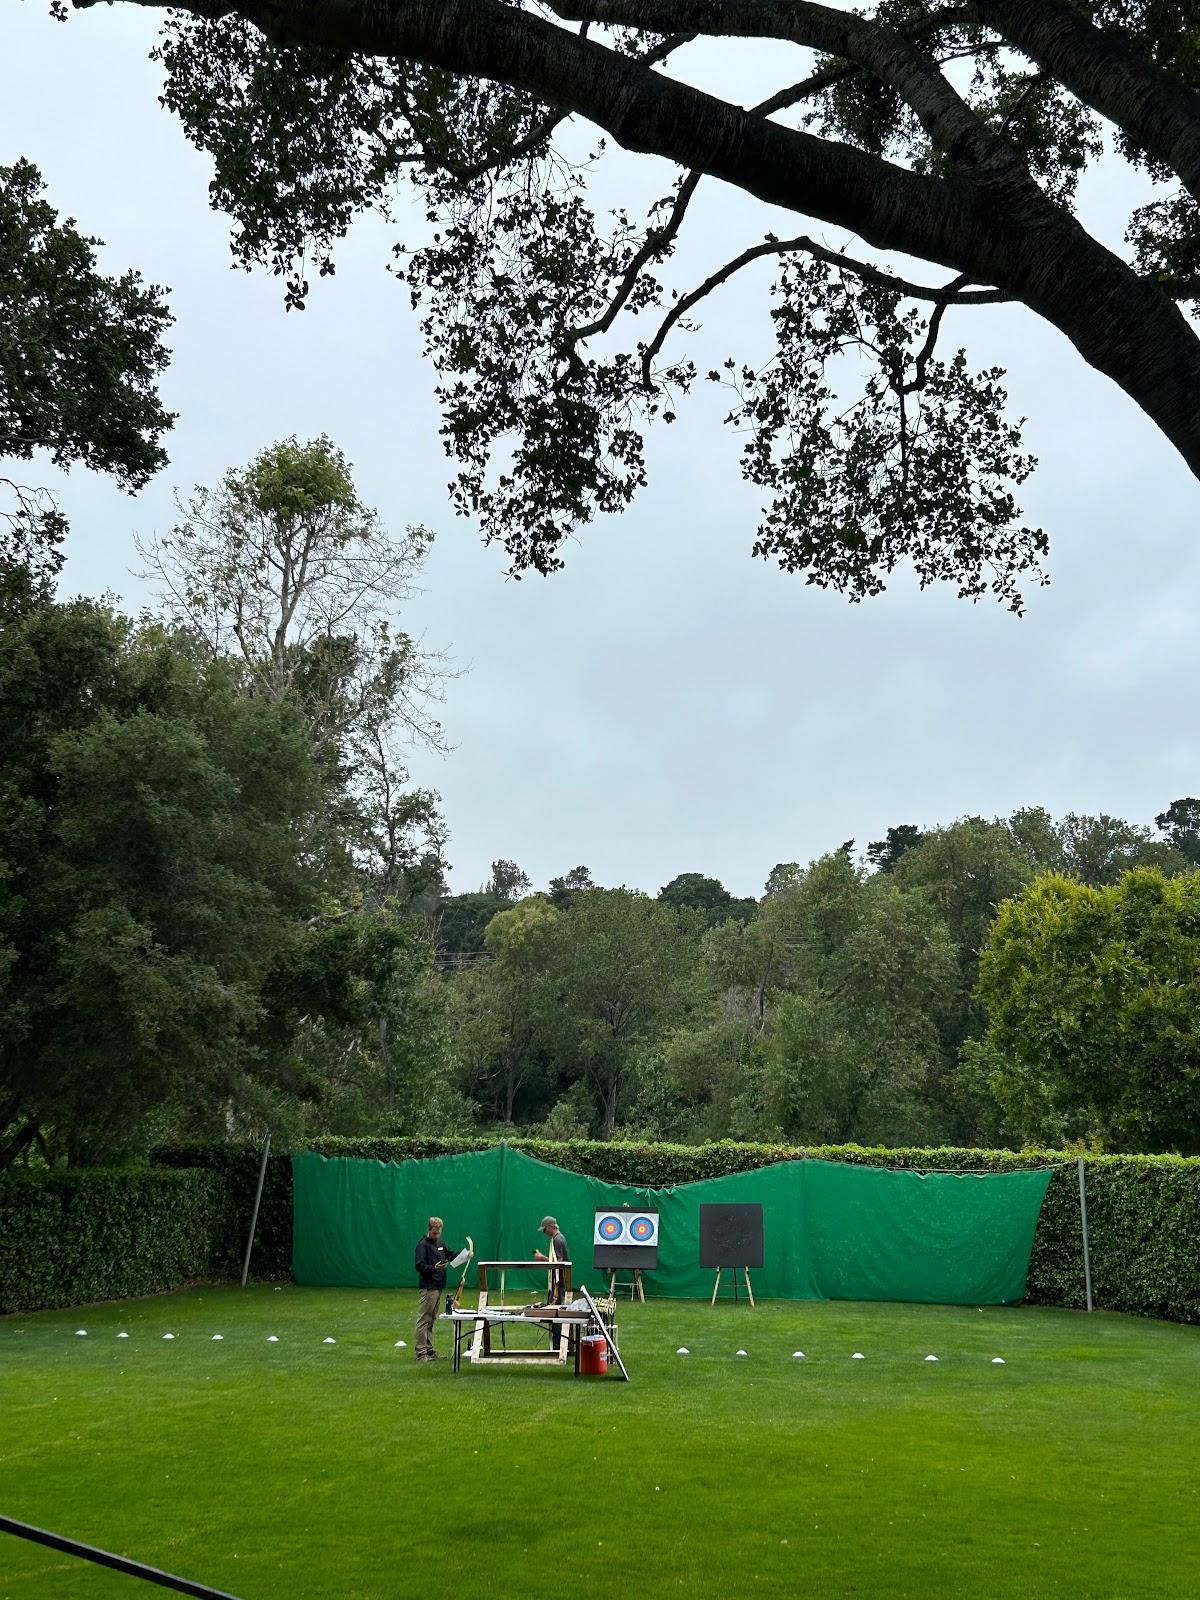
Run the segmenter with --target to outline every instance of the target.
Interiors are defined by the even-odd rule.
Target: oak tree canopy
[[[941,579],[1020,608],[1022,586],[1042,581],[1047,536],[1025,522],[1016,497],[1034,462],[1007,407],[1001,369],[978,370],[945,337],[946,312],[1017,301],[1060,331],[1140,408],[1200,476],[1200,341],[1188,315],[1200,295],[1200,4],[1192,0],[873,0],[861,12],[805,0],[124,0],[163,13],[164,102],[215,164],[213,202],[232,217],[237,260],[279,272],[298,306],[358,213],[387,210],[405,181],[424,197],[432,237],[395,248],[436,367],[455,506],[507,549],[514,571],[556,569],[569,532],[597,514],[624,508],[644,481],[647,426],[672,419],[698,379],[728,383],[745,476],[764,493],[754,552],[856,599],[879,590],[899,561],[910,560],[922,584]],[[732,276],[765,256],[777,263],[769,310],[775,351],[753,365],[737,353],[706,375],[689,358],[689,331]],[[726,265],[687,284],[689,203],[710,184],[729,184],[764,203],[763,233],[731,241]],[[1138,168],[1146,187],[1120,252],[1091,234],[1073,210],[1080,175],[1103,155]],[[756,106],[687,82],[694,46],[713,40],[769,41],[779,87]],[[661,198],[648,209],[603,210],[594,181],[615,146],[665,162]]]

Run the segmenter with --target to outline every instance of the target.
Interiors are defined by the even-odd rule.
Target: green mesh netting
[[[764,1212],[764,1266],[753,1273],[756,1296],[784,1299],[888,1300],[948,1304],[1002,1304],[1022,1300],[1036,1223],[1051,1174],[1048,1169],[994,1174],[919,1173],[813,1160],[785,1162],[757,1170],[660,1190],[611,1184],[544,1164],[504,1145],[483,1152],[401,1163],[325,1158],[312,1152],[294,1155],[293,1273],[303,1285],[405,1287],[414,1285],[413,1252],[431,1214],[444,1218],[446,1241],[457,1248],[471,1234],[478,1259],[526,1259],[544,1243],[537,1226],[543,1214],[554,1214],[571,1247],[575,1282],[597,1287],[607,1275],[592,1270],[594,1210],[629,1204],[660,1212],[659,1266],[645,1281],[648,1296],[693,1299],[711,1294],[714,1274],[699,1267],[699,1206],[703,1203],[759,1202]]]

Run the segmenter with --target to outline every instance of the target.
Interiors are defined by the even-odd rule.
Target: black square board
[[[707,1268],[741,1267],[762,1268],[764,1256],[763,1209],[760,1203],[743,1204],[700,1204],[700,1266]]]

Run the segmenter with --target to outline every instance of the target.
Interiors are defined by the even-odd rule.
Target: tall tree
[[[477,956],[482,950],[487,926],[495,915],[512,903],[507,899],[481,890],[481,892],[446,897],[437,902],[430,915],[436,945],[444,960]]]
[[[769,873],[764,886],[764,895],[768,897],[782,892],[796,882],[802,871],[800,864],[796,862],[782,862],[776,864]]]
[[[484,944],[491,961],[472,970],[475,981],[486,985],[490,994],[493,1035],[490,1057],[482,1057],[497,1113],[503,1123],[512,1124],[520,1092],[542,1068],[543,1055],[540,1049],[546,1031],[543,1010],[547,993],[546,976],[560,915],[547,898],[536,894],[497,914],[487,926]]]
[[[707,915],[722,912],[733,903],[733,897],[720,881],[697,872],[681,873],[661,888],[657,897],[660,903],[679,908],[694,908]]]
[[[675,910],[626,889],[582,891],[554,926],[546,956],[547,1037],[558,1045],[559,1055],[587,1085],[598,1107],[600,1137],[611,1137],[635,1068],[639,1047],[680,1019],[691,1002],[699,952],[700,919],[692,912]]]
[[[1200,340],[1180,307],[1200,296],[1200,71],[1197,0],[975,0],[967,8],[928,0],[874,0],[865,14],[810,0],[554,0],[536,8],[485,0],[291,0],[124,0],[164,14],[165,102],[215,163],[212,199],[233,218],[237,257],[286,274],[291,304],[307,294],[302,261],[332,271],[334,249],[356,212],[387,209],[397,180],[410,179],[436,226],[403,266],[439,377],[456,502],[507,548],[515,568],[553,569],[574,526],[627,504],[645,478],[644,431],[655,418],[670,422],[697,374],[679,342],[707,297],[754,261],[773,260],[773,356],[753,366],[734,355],[709,375],[733,387],[730,421],[747,432],[742,471],[768,498],[754,551],[856,597],[879,590],[897,564],[1019,607],[1022,582],[1039,581],[1047,538],[1024,521],[1015,496],[1033,464],[1006,412],[1001,370],[972,371],[963,350],[939,346],[949,316],[1006,300],[1028,307],[1128,396],[1200,475]],[[725,184],[772,208],[767,236],[744,240],[717,271],[667,283],[666,262],[686,244],[685,217],[698,189]],[[608,142],[667,162],[675,177],[642,216],[631,203],[602,225],[572,118]],[[1129,163],[1158,184],[1127,219],[1127,249],[1118,250],[1082,225],[1073,206],[1080,175],[1099,158]],[[733,39],[769,42],[778,87],[757,105],[742,107],[726,48],[694,67],[691,45]],[[889,264],[895,257],[926,264],[913,277]],[[778,215],[794,216],[801,231],[779,237]],[[806,229],[836,230],[835,249]]]
[[[1042,871],[1062,872],[1065,868],[1065,852],[1061,828],[1044,806],[1019,808],[1008,818],[1008,828],[1032,875]]]
[[[981,1031],[982,1018],[973,996],[977,979],[979,952],[1001,903],[1022,890],[1034,874],[1027,858],[1003,820],[968,817],[944,828],[930,830],[919,844],[905,853],[892,875],[902,888],[923,893],[944,922],[957,949],[962,977],[957,1011],[951,1022],[952,1034],[947,1043],[953,1046]]]
[[[162,407],[155,386],[170,357],[162,339],[171,321],[160,287],[145,285],[135,270],[113,278],[98,270],[96,252],[102,241],[81,234],[71,219],[62,220],[44,197],[39,169],[25,159],[0,169],[0,459],[28,462],[41,452],[59,467],[77,463],[111,474],[133,493],[167,461],[161,439],[174,420]],[[45,489],[0,471],[0,563],[21,562],[47,576],[59,568],[66,521]]]
[[[1166,842],[1188,861],[1192,867],[1200,867],[1200,800],[1192,796],[1174,800],[1165,811],[1157,815],[1155,821]]]
[[[954,996],[957,980],[954,950],[943,922],[922,896],[904,892],[890,875],[866,876],[839,851],[813,864],[792,888],[763,907],[770,952],[769,1003],[749,1054],[749,1074],[764,1126],[787,1138],[823,1142],[906,1142],[931,1128],[930,1097],[942,1067],[941,1021]]]
[[[592,878],[590,871],[586,866],[580,865],[571,869],[561,877],[551,878],[549,888],[549,899],[559,909],[567,909],[574,894],[581,891],[598,887]]]
[[[1126,872],[1137,866],[1152,866],[1170,874],[1184,870],[1188,867],[1188,860],[1170,844],[1155,840],[1149,828],[1103,814],[1094,817],[1069,813],[1059,825],[1062,848],[1062,870],[1091,886],[1098,887],[1113,884]]]
[[[129,620],[92,601],[65,604],[30,595],[6,607],[0,640],[0,958],[0,1167],[40,1140],[50,1154],[91,1161],[138,1149],[150,1112],[188,1133],[221,1134],[229,1127],[305,1127],[350,1113],[413,1125],[449,1083],[429,942],[416,924],[391,914],[341,914],[354,885],[347,843],[330,827],[323,793],[331,776],[313,752],[296,706],[244,692],[239,663],[211,656],[192,635]]]
[[[247,468],[230,470],[215,491],[200,487],[180,506],[184,517],[168,536],[138,544],[174,622],[193,631],[215,659],[231,653],[240,658],[248,686],[255,695],[294,706],[303,719],[315,754],[341,775],[347,815],[359,828],[362,863],[386,895],[408,894],[440,876],[443,837],[432,793],[408,788],[402,753],[413,740],[440,745],[440,728],[428,711],[446,667],[396,626],[396,614],[412,596],[432,535],[419,525],[394,536],[360,500],[345,456],[324,436],[306,444],[289,438],[263,451]]]
[[[480,889],[480,893],[504,902],[516,902],[531,889],[531,879],[513,860],[500,859],[493,862],[490,878]]]
[[[1001,909],[980,961],[980,992],[989,1013],[989,1041],[1030,1080],[1041,1083],[1059,1115],[1083,1112],[1094,1130],[1121,1149],[1200,1153],[1200,876],[1191,873],[1171,878],[1154,869],[1137,867],[1114,884],[1098,889],[1057,875],[1044,875]]]
[[[906,852],[920,843],[924,837],[922,830],[912,824],[902,824],[897,827],[888,829],[885,840],[870,842],[866,853],[868,860],[876,870],[886,873],[892,872]]]
[[[311,820],[320,810],[320,775],[290,709],[240,696],[227,665],[202,660],[190,643],[83,602],[35,605],[0,631],[0,718],[7,735],[0,749],[0,921],[7,960],[0,1009],[0,1166],[32,1138],[50,1138],[54,1149],[82,1160],[136,1146],[143,1114],[165,1102],[222,1103],[244,1082],[279,1066],[259,1056],[263,985],[318,911],[322,884]]]

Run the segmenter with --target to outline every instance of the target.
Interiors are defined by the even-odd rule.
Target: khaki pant
[[[417,1358],[427,1357],[435,1353],[432,1338],[433,1329],[443,1291],[436,1289],[420,1289],[419,1294],[419,1307],[416,1325],[415,1344],[415,1354]]]

